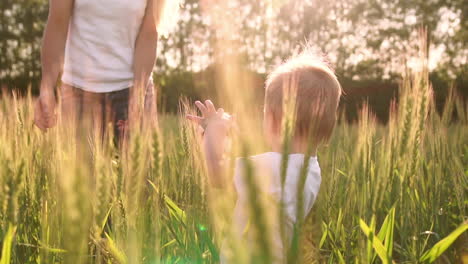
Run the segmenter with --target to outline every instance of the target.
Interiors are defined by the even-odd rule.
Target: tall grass
[[[133,131],[128,146],[123,152],[113,147],[112,140],[101,142],[92,137],[82,143],[73,131],[61,125],[43,134],[32,126],[33,114],[33,98],[29,95],[24,99],[5,93],[0,100],[0,217],[1,263],[218,263],[221,256],[231,259],[233,263],[268,263],[274,254],[269,239],[272,223],[283,217],[258,192],[259,182],[255,181],[251,167],[246,165],[252,219],[250,228],[256,231],[253,244],[244,243],[231,227],[232,210],[236,197],[232,186],[223,191],[207,188],[206,171],[199,145],[200,135],[195,127],[179,116],[163,115],[160,119],[160,129],[152,131]],[[319,149],[323,183],[312,213],[297,226],[293,242],[298,248],[290,251],[289,263],[455,263],[467,254],[467,246],[468,126],[468,106],[452,92],[441,116],[435,111],[425,63],[425,54],[423,49],[421,69],[406,74],[401,84],[399,100],[392,105],[390,121],[387,125],[379,124],[368,107],[363,107],[359,121],[353,124],[339,123],[329,144]],[[249,91],[247,83],[234,59],[220,70],[221,83],[227,84],[217,92],[238,116],[240,128],[227,155],[231,155],[229,172],[232,178],[235,157],[252,155],[266,149],[260,129],[261,124],[258,102]],[[458,121],[451,120],[454,108],[458,114]]]

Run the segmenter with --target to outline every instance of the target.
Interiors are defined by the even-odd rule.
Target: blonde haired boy
[[[279,224],[273,225],[271,244],[274,259],[274,263],[285,263],[285,253],[290,245],[283,245],[283,241],[291,241],[294,225],[297,221],[297,193],[301,169],[306,158],[310,159],[303,191],[303,215],[306,216],[310,211],[319,191],[321,180],[321,174],[319,165],[316,155],[318,146],[329,139],[334,128],[341,91],[341,87],[333,71],[322,58],[311,52],[307,51],[290,59],[275,69],[268,77],[266,84],[264,118],[264,133],[271,148],[271,152],[249,157],[249,161],[255,170],[254,177],[262,179],[257,182],[268,183],[258,186],[260,193],[255,195],[267,195],[272,198],[278,203],[282,203],[285,215],[284,228],[286,239],[281,239]],[[207,100],[203,103],[196,101],[196,105],[201,112],[202,116],[188,116],[189,119],[195,121],[204,128],[203,147],[209,174],[209,180],[213,186],[223,188],[226,184],[223,176],[224,168],[223,152],[232,118],[221,108],[217,110],[211,101]],[[234,177],[234,186],[238,196],[234,213],[234,224],[239,233],[246,229],[248,219],[253,217],[247,211],[249,207],[249,199],[245,179],[245,159],[237,159]],[[282,140],[282,124],[286,115],[285,110],[285,100],[293,98],[294,120],[294,132],[292,136],[284,186],[281,182]],[[311,156],[305,158],[305,154],[312,145]]]

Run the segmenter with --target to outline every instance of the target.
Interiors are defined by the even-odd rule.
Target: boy
[[[303,191],[303,217],[307,216],[310,211],[319,191],[321,180],[320,169],[316,156],[318,146],[330,138],[335,124],[337,108],[341,94],[341,87],[334,73],[322,59],[309,52],[304,52],[282,64],[269,75],[266,84],[264,116],[264,133],[272,151],[248,158],[255,172],[253,176],[258,183],[259,177],[264,184],[258,184],[259,193],[254,195],[266,195],[273,198],[276,203],[282,202],[284,213],[283,226],[272,224],[270,244],[275,263],[284,263],[287,250],[293,235],[293,227],[297,220],[297,193],[301,169],[306,158],[310,159]],[[194,121],[204,128],[203,146],[208,170],[210,183],[216,187],[225,187],[223,178],[225,162],[223,158],[224,147],[232,121],[231,116],[225,114],[223,109],[216,110],[212,102],[208,99],[204,104],[198,101],[195,103],[203,116],[187,116],[190,120]],[[249,215],[246,211],[249,206],[249,199],[245,179],[245,160],[237,159],[234,177],[234,184],[238,196],[234,214],[234,224],[239,234],[245,231],[248,225]],[[290,149],[284,186],[281,182],[282,138],[282,123],[286,115],[284,103],[288,98],[293,98],[295,112],[294,129],[290,144]],[[304,157],[307,151],[311,153],[311,157]],[[283,241],[289,244],[283,246]],[[282,237],[280,229],[284,231]]]

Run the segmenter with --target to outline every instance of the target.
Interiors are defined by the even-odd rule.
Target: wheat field
[[[116,149],[111,139],[100,141],[90,137],[84,142],[78,142],[71,129],[60,125],[44,134],[33,126],[33,96],[21,97],[5,92],[0,101],[0,218],[1,264],[56,263],[219,263],[221,242],[227,239],[234,263],[269,263],[272,253],[266,241],[268,236],[269,208],[254,198],[249,206],[257,213],[251,227],[258,232],[253,247],[249,247],[229,234],[230,213],[235,201],[234,190],[220,191],[209,188],[206,181],[206,171],[199,147],[197,128],[184,119],[184,113],[193,110],[188,101],[181,101],[181,115],[160,115],[158,130],[132,131],[128,147],[123,150]],[[297,225],[297,234],[288,253],[288,263],[467,263],[467,257],[468,115],[467,105],[452,90],[442,114],[435,111],[427,70],[406,73],[401,82],[399,100],[393,103],[388,124],[379,124],[368,107],[363,106],[359,120],[353,124],[340,121],[330,142],[320,148],[318,157],[321,165],[323,182],[318,198],[311,213],[304,222]],[[257,153],[265,148],[262,138],[242,131],[260,131],[261,121],[246,102],[254,99],[248,96],[234,97],[232,79],[226,79],[226,89],[221,91],[223,100],[239,117],[241,129],[230,154],[234,157]],[[235,67],[224,71],[235,77]],[[256,190],[255,182],[250,182],[251,193]],[[79,147],[86,149],[86,155],[80,155]],[[455,110],[458,118],[452,118]]]

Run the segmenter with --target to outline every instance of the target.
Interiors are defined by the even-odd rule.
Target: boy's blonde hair
[[[275,124],[280,125],[283,115],[283,109],[284,97],[292,91],[296,99],[295,102],[295,136],[303,138],[313,137],[312,139],[318,144],[328,140],[332,133],[335,124],[338,104],[341,94],[341,86],[332,70],[322,57],[310,51],[306,51],[290,59],[275,69],[268,77],[266,82],[265,105],[265,110],[271,113]]]

